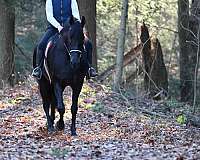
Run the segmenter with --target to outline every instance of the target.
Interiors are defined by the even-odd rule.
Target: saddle
[[[44,69],[46,73],[46,77],[50,82],[51,84],[52,81],[48,67],[47,62],[47,58],[49,50],[53,48],[54,47],[56,43],[59,38],[59,34],[55,34],[57,35],[52,36],[49,40],[46,47],[44,56],[44,60],[43,65],[44,63]]]
[[[51,84],[52,79],[51,81],[51,78],[50,73],[48,68],[47,61],[47,57],[49,49],[51,49],[53,46],[53,42],[51,41],[49,41],[45,50],[45,56],[43,64],[44,62],[44,68],[47,75],[47,77]]]

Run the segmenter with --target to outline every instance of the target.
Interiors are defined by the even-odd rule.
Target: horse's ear
[[[71,16],[69,20],[69,24],[71,25],[74,24],[75,21],[73,16]]]
[[[83,28],[86,22],[86,20],[84,16],[82,16],[81,19],[81,24]]]
[[[65,29],[66,28],[68,28],[74,23],[74,19],[73,16],[72,16],[68,18],[64,24]]]

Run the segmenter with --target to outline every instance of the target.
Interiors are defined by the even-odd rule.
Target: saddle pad
[[[47,58],[49,49],[53,46],[53,45],[52,41],[49,41],[46,48],[45,52],[44,65],[45,70],[47,74],[48,78],[51,84],[52,79],[51,81],[51,79],[49,71],[47,64],[47,59],[46,61]]]

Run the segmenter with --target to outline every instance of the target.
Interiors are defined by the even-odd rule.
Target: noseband
[[[64,46],[67,51],[67,52],[70,57],[71,60],[71,53],[74,52],[78,52],[80,54],[80,58],[83,52],[82,50],[77,49],[73,49],[69,50],[69,47],[66,45],[65,40],[64,42]],[[64,40],[64,39],[61,33],[60,35],[63,39]],[[86,48],[84,46],[83,44],[83,48]],[[77,19],[77,21],[78,21],[78,20]]]
[[[71,59],[71,53],[74,52],[79,52],[80,54],[80,58],[82,54],[82,51],[81,50],[73,49],[69,50],[64,41],[65,50],[66,49],[68,53],[68,54],[70,57]]]
[[[73,52],[79,52],[81,55],[82,51],[80,50],[73,50],[73,49],[69,51],[70,53]]]

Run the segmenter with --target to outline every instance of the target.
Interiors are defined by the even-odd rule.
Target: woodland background
[[[45,121],[36,83],[30,76],[32,69],[32,59],[33,49],[44,32],[47,25],[45,14],[45,0],[40,0],[0,0],[0,85],[1,89],[0,96],[0,144],[5,147],[0,148],[0,157],[10,159],[17,153],[17,158],[25,157],[34,158],[42,157],[55,158],[75,157],[80,158],[86,157],[91,159],[102,158],[107,159],[111,158],[139,159],[143,158],[180,159],[198,159],[200,151],[199,147],[200,101],[199,61],[200,31],[200,0],[129,0],[78,0],[81,15],[85,15],[87,22],[87,28],[94,45],[93,66],[97,69],[100,76],[91,83],[86,82],[80,100],[80,116],[78,120],[80,136],[78,140],[60,133],[55,137],[48,137],[44,132]],[[161,45],[164,61],[168,75],[168,94],[160,97],[160,101],[154,101],[145,88],[145,67],[143,60],[144,43],[138,51],[137,48],[141,43],[140,37],[143,21],[149,29],[150,38],[158,38]],[[124,67],[118,92],[113,91],[114,78],[116,77],[114,68],[108,69],[115,64],[118,51],[120,28],[120,23],[123,19],[122,14],[124,3],[128,3],[128,10],[126,22],[126,31],[123,55],[134,50],[132,62]],[[15,142],[23,149],[31,144],[35,151],[30,150],[10,149]],[[66,98],[70,98],[68,89],[65,94]],[[16,129],[12,129],[12,125],[19,125]],[[46,149],[53,144],[56,148]],[[89,152],[81,149],[84,145]],[[108,70],[105,76],[101,74]],[[15,135],[18,132],[24,133]],[[66,140],[66,145],[62,140]],[[40,146],[42,141],[44,146]]]
[[[125,44],[125,49],[124,53],[135,47],[140,43],[140,28],[143,21],[146,23],[149,28],[150,36],[159,38],[163,52],[164,61],[167,68],[169,81],[169,94],[172,98],[179,99],[181,90],[182,82],[180,79],[180,74],[182,70],[181,60],[182,56],[180,49],[178,30],[178,5],[177,1],[139,1],[135,0],[129,2],[127,26]],[[7,22],[13,24],[15,28],[14,42],[13,50],[7,52],[13,52],[13,55],[10,56],[14,63],[13,69],[11,74],[16,81],[25,79],[25,76],[30,74],[32,67],[32,55],[33,49],[44,32],[46,27],[46,21],[44,8],[46,3],[42,0],[30,1],[20,0],[22,1],[12,2],[6,1],[9,6],[9,10],[13,12],[15,9],[15,17],[13,17],[13,22]],[[85,14],[88,19],[88,25],[94,46],[96,46],[93,58],[94,66],[98,68],[99,74],[104,71],[116,61],[117,44],[120,20],[122,1],[102,0],[98,0],[97,2],[81,1],[79,2],[80,6],[81,14]],[[137,87],[141,89],[136,94],[142,93],[143,79],[144,74],[141,76],[137,75],[132,79],[128,81],[126,86],[135,92]],[[136,60],[123,69],[123,80],[126,80],[129,75],[135,71],[139,64]],[[188,88],[193,88],[191,83],[194,83],[194,76],[188,75],[190,83]],[[191,11],[191,1],[188,1],[188,17]],[[196,60],[194,56],[193,59],[188,62],[196,64]],[[112,84],[113,77],[109,77],[108,83]],[[2,50],[0,54],[10,55]],[[191,66],[190,64],[184,63],[185,68],[190,68],[185,65]],[[87,16],[88,12],[91,13],[92,16]],[[182,14],[187,13],[184,9]],[[5,12],[1,12],[2,16],[6,13]],[[6,61],[3,57],[1,61]],[[184,75],[185,79],[187,79],[187,75]],[[198,80],[196,85],[199,85]],[[199,5],[197,1],[197,7]],[[11,75],[7,75],[8,78]],[[3,23],[4,19],[1,20]],[[12,27],[10,27],[12,32]]]

